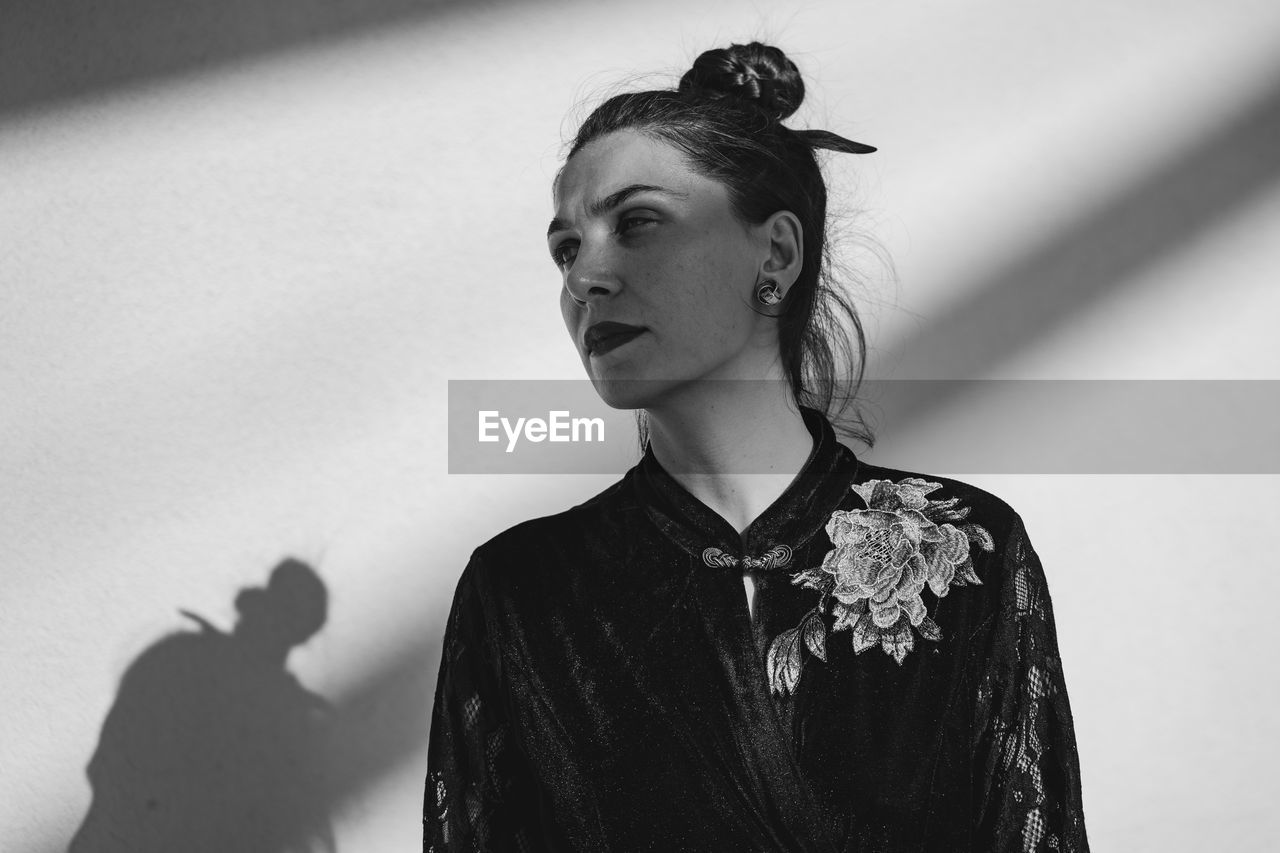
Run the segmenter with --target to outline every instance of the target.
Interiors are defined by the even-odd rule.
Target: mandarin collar
[[[860,464],[853,451],[838,441],[826,414],[807,406],[798,407],[814,443],[803,468],[784,492],[739,535],[728,521],[689,492],[662,467],[649,444],[635,470],[634,479],[638,500],[663,534],[703,564],[722,567],[742,566],[762,570],[781,568],[788,563],[790,553],[804,546],[813,536],[824,529],[829,518],[850,493]]]

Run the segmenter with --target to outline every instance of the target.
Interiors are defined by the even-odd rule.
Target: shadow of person
[[[267,587],[240,590],[235,602],[239,618],[232,633],[223,632],[198,615],[182,610],[198,627],[169,634],[144,651],[126,670],[87,771],[94,795],[88,813],[69,846],[68,853],[298,853],[336,850],[327,814],[328,799],[323,769],[323,731],[329,703],[304,688],[286,669],[287,653],[316,633],[327,619],[327,589],[315,571],[301,560],[285,559],[273,569]]]

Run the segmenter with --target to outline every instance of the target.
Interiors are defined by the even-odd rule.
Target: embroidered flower
[[[985,552],[995,549],[988,530],[974,523],[952,524],[968,516],[970,508],[957,506],[959,499],[931,500],[926,496],[943,486],[910,476],[899,481],[875,480],[853,486],[868,508],[833,512],[825,528],[833,546],[820,565],[792,574],[792,582],[820,592],[817,606],[803,617],[798,627],[782,632],[771,644],[766,661],[772,691],[786,695],[794,690],[802,667],[801,645],[825,662],[827,629],[823,614],[828,602],[833,619],[830,631],[850,630],[855,654],[878,645],[900,665],[914,646],[913,628],[925,639],[937,642],[942,636],[939,626],[928,615],[921,594],[926,585],[940,599],[951,587],[982,583],[974,571],[969,547],[976,542]]]

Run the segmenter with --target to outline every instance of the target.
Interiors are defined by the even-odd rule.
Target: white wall
[[[60,85],[24,99],[15,86],[35,86],[35,73],[0,92],[0,848],[14,851],[62,850],[90,804],[86,768],[119,677],[143,648],[186,624],[179,607],[229,627],[240,587],[265,583],[270,568],[287,555],[312,563],[330,589],[329,623],[289,659],[300,681],[335,703],[340,734],[328,757],[338,784],[331,807],[339,851],[415,850],[419,846],[425,743],[443,617],[455,580],[475,544],[526,516],[567,508],[616,478],[450,476],[445,473],[445,380],[459,378],[579,378],[540,231],[573,102],[635,72],[680,73],[701,50],[758,36],[779,44],[802,65],[811,98],[791,123],[818,126],[881,146],[871,157],[831,160],[836,202],[865,210],[862,221],[887,247],[899,271],[860,295],[877,359],[872,374],[912,378],[1280,378],[1280,349],[1272,341],[1280,294],[1280,7],[1264,3],[444,3],[322,35],[239,6],[165,18],[153,39],[212,46],[208,62],[112,63],[126,29],[104,14],[35,26]],[[1279,586],[1271,542],[1278,500],[1276,475],[968,476],[1018,507],[1049,574],[1076,720],[1089,833],[1097,850],[1261,849],[1279,830],[1272,707],[1280,700],[1267,654],[1280,635],[1265,609]],[[871,460],[911,469],[911,429],[945,433],[945,420],[907,426],[892,455]],[[985,294],[1002,292],[1018,311],[1011,323],[978,311]],[[1230,434],[1211,412],[1192,412],[1207,436]],[[76,76],[67,48],[111,85]]]

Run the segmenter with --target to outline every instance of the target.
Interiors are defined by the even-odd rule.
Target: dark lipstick
[[[584,337],[584,344],[591,355],[602,355],[626,343],[645,331],[645,328],[609,321],[594,324],[588,329]]]

